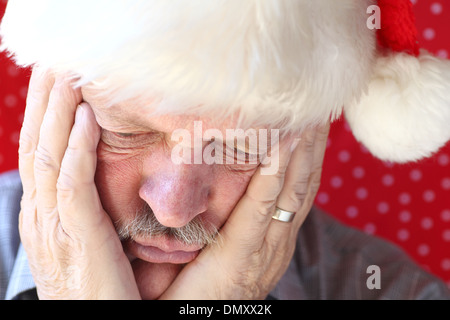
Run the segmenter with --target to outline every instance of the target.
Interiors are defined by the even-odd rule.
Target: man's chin
[[[184,264],[154,263],[149,262],[139,259],[135,259],[131,263],[135,277],[142,299],[149,300],[153,300],[159,298],[173,282],[184,266]]]

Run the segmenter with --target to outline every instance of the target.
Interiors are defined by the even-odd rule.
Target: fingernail
[[[75,118],[76,123],[78,121],[82,121],[83,117],[84,117],[85,113],[86,112],[84,107],[80,104],[77,106]]]
[[[295,150],[299,143],[301,139],[302,138],[295,138],[291,145],[290,150],[292,153]]]

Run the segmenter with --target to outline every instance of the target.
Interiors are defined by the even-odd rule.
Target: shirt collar
[[[8,285],[5,298],[8,300],[12,300],[16,298],[19,294],[36,287],[30,270],[27,257],[24,249],[21,243],[16,257],[14,264]]]

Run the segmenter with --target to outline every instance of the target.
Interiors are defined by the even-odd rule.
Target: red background
[[[389,240],[404,248],[409,255],[423,267],[444,280],[450,286],[450,142],[431,158],[413,164],[399,165],[382,162],[371,156],[363,146],[356,142],[344,119],[332,124],[325,162],[321,188],[317,197],[316,204],[336,217],[344,223]],[[20,70],[3,55],[0,54],[0,172],[17,168],[17,155],[19,131],[22,122],[30,70]],[[414,0],[414,5],[421,46],[444,58],[450,58],[450,0]],[[6,1],[0,0],[0,18],[3,14]]]

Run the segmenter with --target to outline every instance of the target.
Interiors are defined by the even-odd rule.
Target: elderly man
[[[420,269],[399,250],[384,242],[343,226],[312,206],[318,188],[331,114],[340,112],[336,109],[303,106],[297,114],[290,109],[289,63],[283,64],[267,47],[274,39],[241,48],[232,41],[236,35],[225,26],[209,31],[195,19],[211,18],[205,23],[215,25],[216,10],[233,10],[238,8],[205,5],[203,16],[196,16],[198,7],[187,5],[189,13],[161,1],[141,5],[127,5],[120,1],[81,1],[75,6],[63,1],[29,1],[25,20],[49,32],[39,40],[47,51],[20,49],[12,30],[23,9],[12,4],[8,9],[2,29],[7,47],[16,53],[19,64],[35,63],[31,78],[24,121],[20,137],[19,160],[20,181],[13,173],[5,176],[1,185],[4,214],[13,225],[18,213],[17,201],[21,197],[19,223],[21,245],[13,238],[1,254],[13,262],[1,270],[6,280],[0,289],[7,298],[29,298],[35,291],[40,299],[290,299],[449,298],[450,294],[442,283]],[[253,65],[235,58],[234,50],[251,51]],[[31,44],[33,36],[23,35],[22,42]],[[355,80],[344,96],[360,86]],[[165,33],[160,37],[150,32],[149,27]],[[313,95],[316,89],[312,80],[308,95]],[[316,97],[305,101],[327,104]],[[295,45],[284,55],[297,54]],[[271,108],[278,104],[285,105],[283,111]],[[166,18],[158,22],[153,19],[163,13]],[[229,23],[240,23],[238,14]],[[368,269],[378,272],[372,279]],[[190,41],[183,38],[191,32]],[[267,59],[259,66],[259,59]]]

